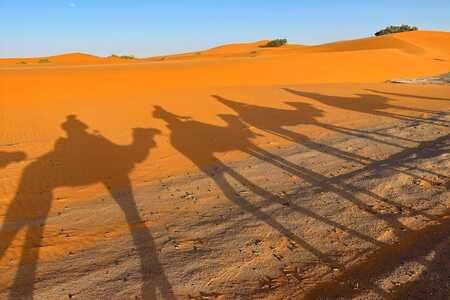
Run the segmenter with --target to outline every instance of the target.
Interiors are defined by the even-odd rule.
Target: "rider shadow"
[[[166,277],[162,266],[158,259],[156,247],[151,234],[140,217],[135,201],[129,176],[136,164],[145,160],[149,154],[150,149],[155,147],[154,137],[159,131],[155,129],[149,129],[139,128],[133,129],[133,142],[128,145],[116,145],[101,135],[88,132],[88,126],[73,115],[69,115],[61,127],[65,130],[67,136],[56,141],[53,150],[39,157],[25,167],[15,196],[7,210],[2,228],[0,232],[0,259],[10,246],[19,230],[26,229],[26,235],[16,276],[10,291],[10,299],[24,298],[28,299],[33,297],[33,293],[40,248],[45,223],[49,213],[53,199],[54,188],[83,186],[98,183],[102,183],[123,211],[139,256],[143,281],[142,294],[145,299],[156,299],[156,288],[165,298],[174,298],[171,287]]]

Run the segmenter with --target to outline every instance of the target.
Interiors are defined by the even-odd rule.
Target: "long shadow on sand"
[[[0,258],[5,254],[19,230],[26,229],[26,234],[19,265],[14,282],[10,290],[10,299],[32,299],[40,248],[44,228],[53,200],[53,190],[58,187],[66,186],[71,187],[102,183],[123,211],[139,256],[142,276],[144,281],[142,291],[143,299],[155,299],[157,288],[166,299],[174,299],[173,293],[162,266],[158,259],[155,244],[151,234],[140,217],[135,201],[130,180],[128,175],[137,163],[144,161],[147,157],[151,148],[155,146],[153,139],[158,132],[156,129],[133,128],[133,142],[128,145],[116,145],[101,135],[89,133],[88,126],[81,121],[74,115],[69,115],[62,126],[68,137],[58,139],[55,144],[53,150],[39,157],[28,165],[24,170],[15,196],[7,210],[3,226],[0,232]],[[24,157],[17,154],[12,157],[16,159]]]
[[[450,256],[450,242],[449,238],[450,230],[450,210],[446,210],[432,225],[427,226],[399,239],[395,244],[383,246],[369,254],[366,258],[351,266],[341,273],[327,281],[318,284],[306,293],[302,292],[303,299],[354,299],[370,289],[385,299],[447,299],[450,295],[450,288],[448,284]],[[394,288],[388,292],[382,289],[377,285],[383,277],[394,273],[398,268],[415,261],[423,268],[414,279]],[[432,258],[424,258],[434,251]]]
[[[250,140],[254,135],[240,119],[232,115],[219,115],[228,125],[223,127],[200,122],[185,116],[179,116],[171,113],[159,106],[155,106],[153,116],[165,121],[170,132],[170,140],[175,149],[192,161],[200,170],[212,179],[228,199],[270,226],[284,236],[295,242],[308,251],[321,261],[330,266],[338,265],[325,254],[288,229],[267,213],[263,212],[261,208],[242,197],[226,179],[226,174],[269,203],[273,202],[284,205],[297,212],[320,221],[333,227],[339,228],[353,236],[380,246],[382,243],[366,235],[346,227],[304,208],[288,203],[280,197],[255,184],[231,168],[215,157],[215,153],[237,150],[248,154],[304,178],[310,183],[320,186],[329,191],[333,191],[370,211],[368,207],[364,205],[350,193],[341,188],[337,188],[332,185],[322,184],[327,178],[304,168],[299,167],[254,145]]]
[[[399,221],[397,213],[391,214],[381,213],[364,202],[358,195],[364,194],[393,207],[400,207],[402,216],[420,214],[430,219],[434,217],[404,206],[399,203],[379,196],[369,191],[343,181],[363,173],[377,172],[377,170],[400,164],[405,161],[436,156],[445,152],[448,135],[433,141],[421,143],[417,148],[406,149],[385,160],[371,163],[358,170],[334,177],[327,177],[304,167],[295,164],[290,161],[254,145],[250,140],[255,135],[241,119],[233,115],[219,115],[225,122],[227,126],[218,126],[197,121],[188,116],[180,116],[172,113],[159,106],[155,106],[153,113],[154,117],[165,121],[170,133],[170,142],[178,151],[194,163],[198,168],[212,179],[228,199],[277,231],[282,235],[292,240],[308,251],[323,263],[329,266],[343,267],[320,250],[287,228],[268,213],[262,211],[261,206],[252,203],[240,195],[227,179],[227,175],[235,180],[268,203],[277,203],[283,205],[299,213],[340,229],[357,238],[373,244],[384,250],[387,245],[368,236],[292,203],[288,203],[283,199],[250,181],[215,157],[216,153],[238,150],[266,162],[287,172],[298,176],[315,187],[319,187],[319,192],[324,191],[332,193],[355,204],[358,208],[386,222],[398,235],[405,236],[412,232]],[[264,125],[271,124],[277,117],[270,115],[264,115],[261,119]],[[309,112],[303,110],[305,119],[312,118],[316,115],[316,111],[311,107]],[[306,140],[310,147],[321,149],[320,145],[314,142]],[[280,113],[278,121],[287,120]],[[248,121],[244,114],[240,114],[243,120]],[[331,155],[340,153],[332,150]],[[330,150],[327,145],[323,151]],[[351,158],[351,154],[347,153],[346,156]],[[290,133],[282,132],[292,137]]]
[[[230,127],[231,125],[225,127],[213,125],[197,121],[185,116],[179,116],[169,112],[160,106],[154,106],[153,117],[160,119],[165,121],[170,132],[170,140],[173,147],[190,160],[204,173],[212,179],[228,199],[240,207],[268,225],[285,237],[293,241],[308,251],[321,261],[334,266],[336,264],[323,253],[299,237],[279,222],[240,195],[227,180],[225,175],[231,176],[235,180],[265,200],[282,202],[277,197],[264,189],[258,186],[216,158],[214,154],[229,151],[246,149],[250,144],[249,139],[255,135],[244,126],[236,128]]]
[[[356,97],[352,97],[332,96],[323,94],[290,89],[291,88],[284,88],[284,90],[298,96],[304,97],[315,100],[323,104],[346,110],[352,111],[405,121],[419,121],[423,123],[427,123],[438,126],[449,127],[448,122],[444,120],[436,120],[402,114],[394,112],[386,111],[387,109],[391,109],[407,111],[415,113],[428,113],[439,114],[443,112],[437,111],[400,106],[389,103],[391,99],[382,95],[372,94],[355,94]]]
[[[351,161],[363,161],[363,167],[334,177],[327,178],[313,171],[293,163],[283,158],[253,146],[249,147],[246,152],[260,159],[298,176],[309,182],[314,186],[319,186],[323,191],[332,192],[357,205],[360,209],[386,221],[409,247],[402,247],[387,245],[381,245],[375,253],[369,257],[369,261],[351,266],[348,270],[345,270],[337,280],[318,285],[306,298],[311,299],[319,298],[328,296],[333,299],[339,297],[354,296],[357,292],[351,284],[356,281],[360,283],[364,280],[367,285],[382,297],[386,296],[385,292],[369,283],[383,271],[388,271],[400,265],[400,261],[394,258],[403,258],[404,249],[412,249],[423,232],[410,230],[406,228],[398,221],[396,215],[384,216],[373,209],[366,207],[363,201],[357,198],[356,194],[364,194],[393,206],[400,207],[403,215],[422,215],[428,219],[439,220],[440,216],[432,216],[409,207],[405,207],[388,199],[383,198],[367,190],[363,190],[354,185],[344,182],[363,174],[377,174],[386,169],[392,169],[399,172],[405,172],[395,168],[404,166],[409,162],[435,157],[448,152],[449,135],[445,135],[431,141],[419,142],[416,147],[406,148],[383,160],[375,161],[325,145],[320,144],[299,133],[289,130],[283,127],[307,124],[325,127],[324,124],[314,120],[321,113],[308,104],[287,102],[297,110],[290,110],[252,105],[230,100],[217,96],[213,96],[219,101],[235,111],[246,124],[295,142],[313,150],[321,152]],[[440,235],[446,235],[448,231],[448,222],[444,222],[439,228]],[[400,295],[407,294],[404,290],[394,292]],[[419,178],[416,174],[405,173],[412,177]],[[442,174],[436,174],[442,178],[449,178]],[[414,169],[425,172],[429,171],[416,168]],[[424,282],[431,279],[427,277]],[[433,268],[427,264],[427,268]],[[388,260],[388,265],[384,262]],[[348,281],[349,285],[345,285]]]
[[[213,97],[236,112],[241,120],[247,124],[266,132],[270,133],[306,147],[312,150],[320,152],[348,161],[354,162],[365,166],[372,165],[372,166],[380,164],[379,161],[321,143],[316,142],[310,138],[294,130],[286,129],[289,126],[296,126],[306,124],[332,129],[341,133],[343,128],[317,121],[316,118],[322,115],[322,111],[307,103],[297,102],[285,102],[296,109],[285,109],[269,107],[243,103],[238,101],[227,99],[213,94]],[[432,174],[438,176],[443,176],[432,171],[423,169],[416,167],[407,166],[408,161],[401,160],[396,164],[384,164],[384,168],[391,169],[422,180],[427,181],[429,180],[411,173],[410,170],[414,170]],[[390,145],[396,145],[398,144],[387,143],[383,140],[374,139],[366,135],[362,135],[354,132],[350,135],[369,139]],[[367,191],[359,191],[361,192],[382,200],[374,194]],[[407,147],[398,147],[407,151],[411,149]],[[390,136],[391,139],[403,139],[399,137]],[[349,131],[354,129],[348,129],[342,133],[348,134]],[[404,169],[398,169],[399,165]]]
[[[349,161],[364,165],[372,164],[377,162],[376,160],[330,146],[322,143],[318,143],[297,131],[286,129],[289,126],[296,126],[305,124],[312,125],[328,129],[345,135],[354,136],[406,150],[411,148],[402,145],[402,142],[420,143],[421,142],[409,139],[378,132],[371,132],[324,123],[317,120],[318,117],[322,116],[322,111],[314,107],[310,104],[301,102],[285,102],[296,109],[285,109],[261,106],[241,102],[224,98],[213,94],[213,97],[223,104],[234,110],[245,123],[264,131],[302,145],[310,149],[331,155]],[[411,176],[419,176],[411,174],[408,170],[412,168],[403,165],[404,168],[401,172]],[[417,171],[428,173],[438,176],[443,174],[436,174],[432,171],[422,169],[415,167]],[[373,134],[389,138],[389,141],[379,139],[370,135]],[[371,107],[379,107],[375,104],[370,104]],[[426,178],[420,177],[420,179],[427,181]],[[359,110],[363,109],[360,106]]]
[[[398,96],[403,97],[420,99],[427,100],[449,101],[450,101],[450,98],[432,97],[428,96],[416,95],[409,94],[397,93],[390,92],[377,90],[371,89],[367,89],[367,91],[375,93],[387,95],[392,96]]]

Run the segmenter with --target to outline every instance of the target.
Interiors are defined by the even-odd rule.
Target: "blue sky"
[[[450,0],[376,0],[372,1],[356,0],[180,0],[30,0],[0,0],[0,57],[39,56],[57,54],[65,52],[85,52],[102,56],[114,53],[142,56],[182,52],[207,48],[221,44],[233,42],[255,41],[260,39],[285,38],[294,43],[313,44],[369,36],[386,25],[403,23],[417,26],[422,29],[450,31]]]

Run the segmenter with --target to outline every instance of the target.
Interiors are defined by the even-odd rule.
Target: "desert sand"
[[[96,299],[290,299],[377,298],[446,299],[450,294],[448,276],[450,251],[449,170],[450,85],[446,84],[398,84],[385,82],[395,78],[414,78],[446,73],[450,70],[450,32],[419,31],[315,46],[289,45],[278,48],[262,48],[263,42],[227,45],[199,52],[138,59],[103,58],[79,53],[40,58],[0,59],[0,299]]]

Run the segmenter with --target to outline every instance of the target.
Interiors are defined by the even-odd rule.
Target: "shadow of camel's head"
[[[161,131],[157,129],[151,128],[133,128],[133,140],[138,143],[145,144],[150,144],[153,146],[155,145],[154,138],[157,135],[161,133]]]
[[[180,116],[172,113],[168,111],[162,107],[158,105],[156,105],[152,108],[154,108],[152,115],[155,118],[163,120],[169,123],[175,122],[183,120],[192,120],[192,118],[187,116]]]
[[[214,98],[219,102],[231,108],[240,110],[238,109],[249,107],[249,105],[245,103],[243,103],[236,101],[230,100],[218,95],[210,95]]]
[[[0,152],[0,167],[6,167],[9,163],[18,162],[19,162],[26,159],[26,157],[27,157],[25,153],[20,151],[16,151],[18,152]]]
[[[150,149],[155,147],[156,145],[154,138],[156,135],[160,134],[160,130],[151,128],[133,128],[133,137],[132,148],[134,152],[134,158],[135,162],[141,162],[145,160],[147,156]]]

